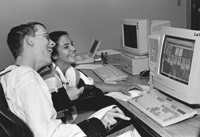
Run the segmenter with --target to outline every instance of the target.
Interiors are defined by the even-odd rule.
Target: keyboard
[[[174,100],[159,92],[155,89],[148,91],[143,94],[142,95],[128,100],[129,103],[137,108],[149,117],[162,126],[165,127],[179,122],[192,117],[196,114],[197,114],[197,111],[181,103]]]
[[[74,68],[79,69],[87,69],[92,70],[100,67],[104,67],[103,66],[102,64],[81,64],[79,65]]]
[[[105,65],[101,67],[94,69],[93,68],[93,72],[99,76],[104,82],[108,82],[117,81],[126,80],[127,76],[126,74],[119,69],[115,67],[114,66],[109,64],[110,65]]]

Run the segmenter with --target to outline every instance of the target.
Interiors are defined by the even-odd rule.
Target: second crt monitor
[[[131,55],[138,55],[136,56],[144,55],[148,54],[148,46],[147,48],[148,40],[148,36],[150,32],[150,21],[146,19],[137,19],[127,18],[122,21],[122,49],[123,53],[129,55],[127,56],[131,57]]]

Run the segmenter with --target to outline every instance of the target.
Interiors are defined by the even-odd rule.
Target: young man
[[[44,25],[36,22],[31,23],[23,24],[15,27],[11,29],[8,35],[7,40],[8,45],[15,59],[15,63],[4,70],[0,73],[1,77],[1,81],[9,107],[13,113],[14,113],[19,117],[25,122],[26,122],[33,132],[35,137],[71,137],[90,136],[95,137],[102,136],[106,132],[106,128],[116,123],[115,118],[120,118],[125,120],[129,120],[131,118],[126,117],[120,109],[116,107],[108,110],[103,117],[99,119],[95,118],[91,118],[80,123],[76,125],[74,124],[64,124],[59,120],[56,119],[56,112],[53,106],[51,98],[51,94],[46,84],[42,78],[37,72],[40,69],[46,66],[51,64],[51,54],[52,48],[56,44],[50,40],[46,29]]]

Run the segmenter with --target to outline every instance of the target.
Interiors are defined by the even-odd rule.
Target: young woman
[[[62,82],[67,83],[68,83],[69,86],[73,86],[77,87],[80,82],[83,81],[85,84],[94,85],[100,89],[104,92],[121,92],[127,95],[129,95],[129,90],[135,88],[142,90],[139,86],[135,85],[128,86],[126,85],[119,85],[109,84],[101,82],[96,82],[91,78],[86,76],[81,72],[77,70],[73,67],[71,65],[76,62],[76,49],[73,45],[73,42],[70,37],[68,33],[64,31],[55,31],[49,34],[52,41],[54,41],[56,45],[53,48],[52,56],[52,60],[55,64],[56,71],[61,75]],[[72,98],[77,98],[73,96],[77,96],[81,95],[78,93],[76,94],[69,92],[68,93],[71,99]]]

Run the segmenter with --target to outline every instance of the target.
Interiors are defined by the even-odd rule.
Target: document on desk
[[[109,56],[110,55],[121,54],[121,52],[116,50],[110,49],[107,49],[105,50],[96,51],[98,52],[96,54],[100,56],[102,52],[107,52]]]
[[[104,67],[103,66],[102,64],[82,64],[77,66],[74,68],[79,69],[89,69],[90,70],[95,69],[100,67]]]
[[[128,92],[132,95],[130,96],[126,95],[120,92],[111,92],[105,95],[108,96],[118,99],[125,101],[126,101],[131,98],[133,98],[139,96],[143,93],[150,90],[150,87],[145,85],[138,85],[144,90],[142,91],[136,90],[132,90]]]
[[[105,107],[96,112],[89,117],[88,120],[90,118],[94,118],[92,117],[100,119],[104,116],[107,111],[112,109],[112,108],[116,106],[117,105],[112,105]]]

